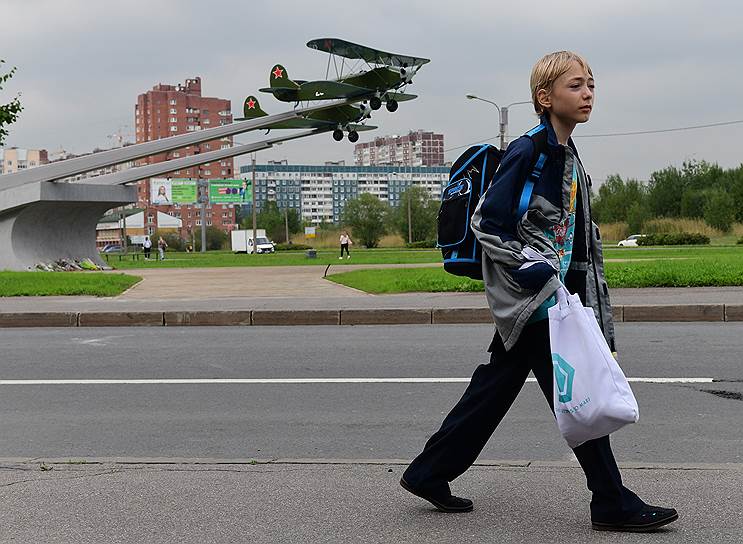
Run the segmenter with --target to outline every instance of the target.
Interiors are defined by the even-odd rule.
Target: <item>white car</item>
[[[638,239],[645,237],[647,235],[635,234],[636,235],[631,235],[627,238],[623,240],[618,242],[617,246],[622,247],[638,247]]]

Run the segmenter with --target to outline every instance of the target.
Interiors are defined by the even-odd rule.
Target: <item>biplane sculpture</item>
[[[369,117],[371,112],[370,107],[364,104],[354,105],[347,104],[309,113],[304,117],[283,121],[270,125],[267,129],[294,129],[333,128],[333,138],[337,141],[342,141],[344,134],[344,130],[348,132],[348,139],[353,143],[359,140],[358,132],[376,129],[377,127],[358,123]],[[244,116],[234,120],[239,121],[264,117],[268,115],[260,106],[257,98],[251,95],[246,98],[244,102],[243,112]]]
[[[313,39],[306,44],[310,48],[329,53],[328,68],[325,79],[310,81],[290,79],[286,69],[281,64],[274,65],[269,76],[271,87],[259,89],[262,92],[271,93],[279,100],[285,102],[295,102],[338,99],[353,99],[368,100],[369,107],[373,110],[379,109],[384,101],[389,112],[397,111],[399,102],[415,99],[418,96],[402,92],[406,86],[412,83],[413,78],[422,65],[429,63],[429,59],[386,52],[334,38]],[[344,74],[346,58],[365,63],[367,68],[356,72]],[[327,79],[331,61],[336,69],[336,79]],[[336,57],[342,57],[342,62],[339,70]]]

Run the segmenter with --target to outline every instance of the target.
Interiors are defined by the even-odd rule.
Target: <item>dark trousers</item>
[[[341,248],[340,255],[342,257],[345,249],[345,251],[346,255],[350,255],[349,250],[349,244],[341,244],[340,247]]]
[[[553,370],[549,345],[548,320],[543,320],[526,326],[514,347],[507,352],[497,332],[491,346],[491,359],[489,364],[480,365],[476,370],[464,394],[442,423],[441,427],[427,442],[422,452],[406,470],[403,477],[412,486],[436,495],[450,493],[448,484],[463,473],[473,464],[488,440],[516,398],[531,370],[534,374],[552,410],[553,403]],[[606,522],[622,521],[642,508],[644,503],[631,491],[624,487],[611,448],[608,435],[581,445],[573,450],[586,476],[588,489],[592,492],[591,515],[593,521]]]

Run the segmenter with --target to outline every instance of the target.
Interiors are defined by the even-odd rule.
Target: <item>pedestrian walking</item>
[[[161,261],[165,260],[165,251],[168,246],[168,245],[162,236],[160,236],[158,240],[158,246],[159,256]]]
[[[143,243],[143,247],[144,257],[147,260],[151,259],[150,258],[151,250],[152,246],[152,242],[149,236],[145,236]]]
[[[612,313],[604,277],[600,235],[592,221],[589,197],[590,178],[586,175],[571,136],[576,124],[588,122],[594,103],[594,80],[590,66],[582,57],[567,50],[546,55],[533,67],[530,84],[534,109],[540,117],[540,125],[508,146],[490,187],[481,199],[470,223],[483,249],[483,274],[487,298],[497,328],[489,348],[491,362],[478,366],[466,391],[422,450],[405,471],[400,483],[406,490],[430,502],[443,512],[466,512],[473,509],[473,501],[452,495],[449,484],[472,465],[519,392],[532,370],[548,403],[553,409],[553,369],[546,309],[555,304],[555,293],[562,280],[571,293],[577,293],[584,305],[592,307],[609,345],[614,352]],[[676,510],[648,505],[624,485],[607,436],[585,442],[573,449],[591,491],[590,514],[594,530],[650,532],[679,518]],[[526,213],[519,217],[514,213],[527,177],[535,172],[535,142],[538,133],[546,140],[548,151],[534,185]],[[531,248],[548,259],[549,263],[527,257]]]
[[[353,243],[347,231],[344,231],[340,237],[340,255],[339,259],[343,259],[344,250],[348,259],[350,259],[349,246],[353,244]]]

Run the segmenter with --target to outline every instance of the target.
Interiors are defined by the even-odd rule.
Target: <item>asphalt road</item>
[[[0,457],[96,458],[101,457],[162,457],[244,459],[299,458],[324,459],[408,459],[414,456],[464,390],[466,383],[235,383],[149,384],[0,385]],[[176,379],[468,378],[476,365],[488,361],[484,348],[491,337],[491,326],[254,327],[200,328],[0,329],[0,375],[3,380]],[[641,410],[641,422],[619,431],[613,438],[618,459],[627,462],[668,463],[743,463],[743,402],[737,399],[743,391],[743,324],[619,324],[620,359],[628,378],[714,378],[714,383],[633,383]],[[536,384],[529,382],[480,457],[489,460],[567,460],[572,456],[557,433],[551,414]]]
[[[475,500],[475,512],[461,515],[440,514],[396,485],[406,460],[415,455],[467,383],[369,382],[370,378],[468,378],[476,365],[487,361],[484,349],[492,335],[490,326],[467,326],[28,329],[0,329],[0,528],[0,542],[88,543],[117,542],[207,543],[216,542],[293,543],[568,542],[738,543],[743,532],[743,360],[743,324],[619,324],[621,364],[630,378],[715,378],[715,383],[632,383],[641,408],[641,422],[617,432],[612,439],[626,484],[650,502],[678,507],[682,519],[653,536],[592,533],[588,516],[589,492],[534,382],[529,383],[481,456],[481,463],[454,482],[454,490]],[[155,383],[167,379],[268,379],[271,383]],[[151,380],[145,383],[61,384],[53,380],[97,380]],[[307,382],[345,377],[342,383]],[[125,463],[101,461],[112,456]],[[76,462],[56,464],[50,458]],[[16,380],[46,380],[23,384]]]

